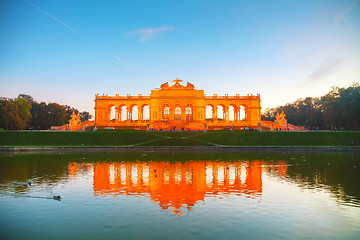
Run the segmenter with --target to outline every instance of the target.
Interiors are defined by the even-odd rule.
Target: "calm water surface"
[[[152,152],[120,153],[97,152],[98,153],[0,153],[0,239],[104,239],[108,238],[125,239],[306,239],[360,239],[360,153],[182,153],[156,153]],[[51,198],[55,195],[61,195],[61,202]],[[28,180],[32,182],[31,186],[23,186]]]

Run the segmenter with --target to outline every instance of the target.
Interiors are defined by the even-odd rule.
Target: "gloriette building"
[[[126,129],[140,129],[144,130],[148,129],[161,130],[199,130],[210,129],[208,130],[230,128],[234,129],[251,128],[258,128],[261,124],[261,117],[260,94],[254,95],[241,96],[237,93],[234,97],[227,94],[223,96],[217,96],[217,94],[210,96],[205,95],[203,90],[198,90],[189,82],[185,85],[181,85],[182,80],[175,78],[173,86],[167,82],[161,85],[160,88],[152,90],[150,96],[132,96],[129,94],[125,96],[116,95],[112,96],[95,94],[95,122],[97,128]]]

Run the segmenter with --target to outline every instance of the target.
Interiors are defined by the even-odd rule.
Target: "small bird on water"
[[[54,200],[59,200],[60,201],[61,200],[61,196],[59,195],[56,196],[55,194],[53,197]]]
[[[23,184],[23,186],[25,186],[26,187],[31,186],[32,183],[29,179],[29,181]]]

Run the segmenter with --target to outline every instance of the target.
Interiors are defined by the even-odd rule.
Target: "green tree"
[[[31,107],[32,107],[30,102],[28,102],[28,100],[24,98],[19,96],[19,97],[14,99],[13,101],[17,106],[18,115],[21,120],[19,122],[19,129],[26,129],[28,128],[32,117],[31,112]]]
[[[81,112],[80,113],[80,118],[81,122],[87,121],[88,120],[92,118],[92,116],[89,112],[85,111]]]
[[[296,125],[302,125],[311,128],[318,127],[322,129],[329,129],[333,127],[349,129],[360,129],[360,87],[358,83],[346,88],[332,87],[328,94],[317,98],[311,98],[299,99],[284,106],[279,106],[275,108],[267,109],[266,110],[263,115],[263,119],[273,121],[277,113],[284,112],[289,123]]]
[[[8,130],[15,130],[20,129],[21,122],[20,124],[21,120],[18,113],[17,106],[17,105],[10,100],[11,99],[1,98],[0,101],[0,127],[5,129]]]

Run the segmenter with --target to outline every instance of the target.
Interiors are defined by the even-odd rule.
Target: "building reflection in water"
[[[172,213],[180,215],[186,210],[191,211],[192,207],[197,203],[205,200],[205,197],[220,197],[224,195],[242,195],[246,197],[255,198],[259,197],[262,193],[262,171],[265,169],[274,168],[274,165],[267,165],[260,161],[241,161],[231,162],[209,161],[169,162],[119,162],[84,164],[80,164],[73,162],[68,165],[70,178],[79,173],[79,169],[90,171],[93,165],[93,188],[95,196],[104,196],[133,195],[149,197],[152,201],[157,203],[163,209],[167,209],[171,208]],[[277,175],[283,178],[286,176],[287,167],[285,162],[280,162],[275,166]]]

